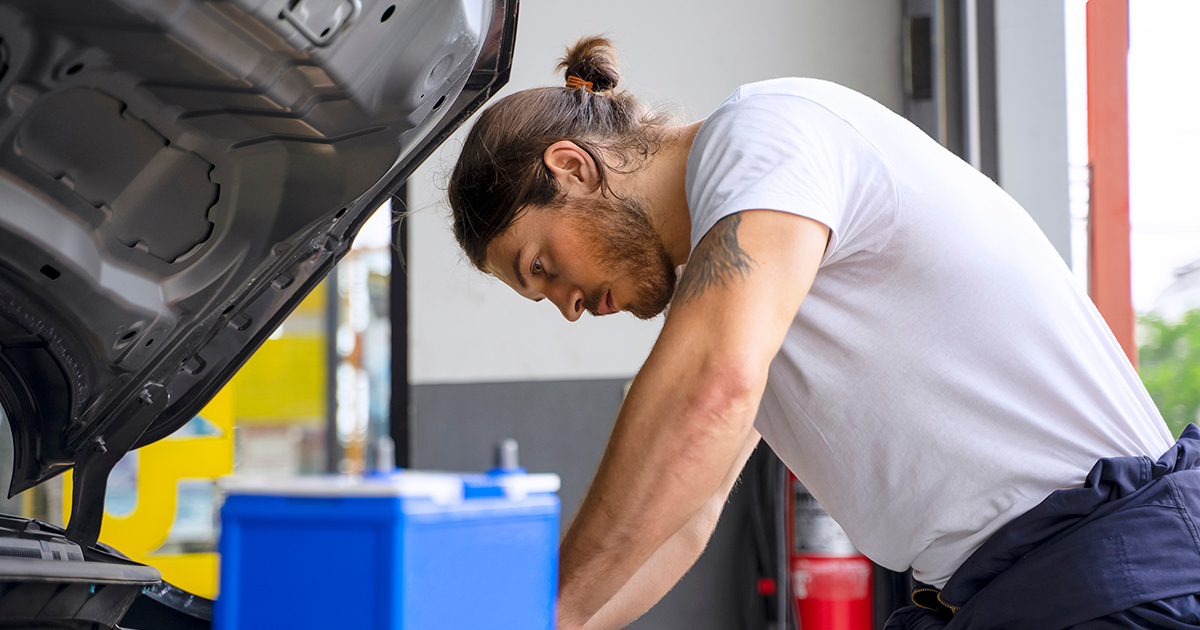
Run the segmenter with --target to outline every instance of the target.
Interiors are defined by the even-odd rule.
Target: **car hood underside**
[[[74,467],[72,521],[62,536],[88,555],[96,552],[107,474],[124,453],[167,436],[192,418],[347,251],[358,229],[434,149],[508,80],[516,21],[516,0],[0,0],[0,398],[16,446],[10,497]],[[0,530],[42,540],[48,534],[26,522],[0,523]]]

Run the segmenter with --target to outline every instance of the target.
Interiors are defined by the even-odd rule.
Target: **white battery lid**
[[[459,503],[463,500],[464,489],[462,480],[456,475],[445,473],[399,471],[394,474],[383,476],[337,475],[321,475],[288,477],[246,476],[235,475],[221,479],[218,484],[225,495],[350,498],[385,497],[427,498],[441,504]]]
[[[384,497],[427,498],[439,504],[454,504],[463,502],[465,494],[464,475],[441,472],[400,470],[386,475],[323,475],[284,477],[250,476],[234,475],[219,480],[220,490],[227,495],[281,496],[288,497]],[[557,474],[540,473],[536,474],[502,475],[494,482],[501,487],[506,498],[513,500],[522,500],[530,494],[558,492],[562,484]]]
[[[557,474],[543,473],[531,474],[500,475],[497,483],[502,487],[506,497],[511,500],[522,500],[531,494],[541,494],[556,493],[561,487],[561,479]]]

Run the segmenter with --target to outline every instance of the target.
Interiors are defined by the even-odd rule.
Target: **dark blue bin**
[[[556,590],[559,505],[557,476],[537,474],[464,475],[404,471],[378,478],[327,477],[263,480],[231,478],[222,484],[227,495],[222,510],[220,589],[214,612],[214,630],[320,629],[351,628],[359,630],[553,629]]]

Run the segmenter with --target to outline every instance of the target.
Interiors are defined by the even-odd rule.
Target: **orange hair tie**
[[[567,77],[566,86],[569,88],[583,88],[590,92],[593,92],[593,82],[584,80],[577,76],[572,75]]]

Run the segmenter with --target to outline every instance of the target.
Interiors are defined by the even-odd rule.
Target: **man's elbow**
[[[719,361],[709,362],[703,370],[698,390],[695,394],[695,401],[709,416],[737,418],[744,424],[747,412],[752,416],[760,400],[765,385],[767,373],[766,366],[760,366],[740,356]]]
[[[765,385],[766,371],[740,361],[727,361],[705,367],[696,381],[689,397],[689,412],[684,415],[697,425],[697,438],[711,437],[722,440],[736,440],[739,445],[752,428],[755,413]]]

